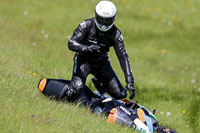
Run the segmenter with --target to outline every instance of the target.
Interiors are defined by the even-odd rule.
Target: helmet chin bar
[[[95,23],[97,27],[100,31],[105,32],[111,29],[113,25],[114,24],[112,24],[108,26],[103,25],[99,24],[95,19]]]

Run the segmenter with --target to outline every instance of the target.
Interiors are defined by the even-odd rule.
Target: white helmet
[[[113,2],[102,0],[104,1],[100,1],[96,6],[95,11],[95,22],[98,29],[104,32],[105,32],[111,29],[114,23],[117,12],[116,6],[112,3]]]

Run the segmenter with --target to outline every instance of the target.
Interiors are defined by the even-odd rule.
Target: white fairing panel
[[[141,131],[143,133],[151,133],[148,128],[142,121],[137,118],[134,120],[134,124],[135,124],[137,129]]]

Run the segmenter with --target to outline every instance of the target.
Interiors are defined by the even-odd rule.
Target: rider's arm
[[[123,42],[123,38],[122,33],[118,31],[116,34],[115,40],[114,43],[114,48],[117,56],[119,60],[121,66],[124,73],[125,79],[127,84],[128,83],[134,83],[134,78],[132,74],[131,67],[129,62],[129,58],[127,52],[126,54],[125,46]]]
[[[88,27],[90,22],[86,21],[83,21],[83,22],[79,24],[79,25],[75,30],[72,37],[71,38],[70,40],[69,38],[68,44],[68,48],[73,51],[78,52],[82,52],[88,47],[85,45],[80,43],[84,38],[87,34],[88,30]]]

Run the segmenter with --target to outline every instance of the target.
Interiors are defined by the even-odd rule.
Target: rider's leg
[[[80,92],[80,90],[84,88],[85,86],[86,79],[90,71],[90,66],[86,63],[85,63],[84,59],[80,58],[79,56],[75,56],[74,59],[74,64],[73,73],[70,85],[66,92],[67,98],[68,96],[69,101],[74,100],[79,96]]]
[[[98,91],[100,94],[104,94],[105,93],[105,89],[104,91],[105,87],[102,82],[101,82],[94,76],[92,79],[92,81],[95,87]]]
[[[126,97],[127,96],[126,91],[126,89],[122,87],[122,86],[119,80],[111,66],[109,61],[105,63],[104,63],[100,69],[97,69],[100,71],[93,72],[94,76],[104,85],[102,86],[105,86],[104,90],[110,95],[114,98],[117,99],[121,99]]]

